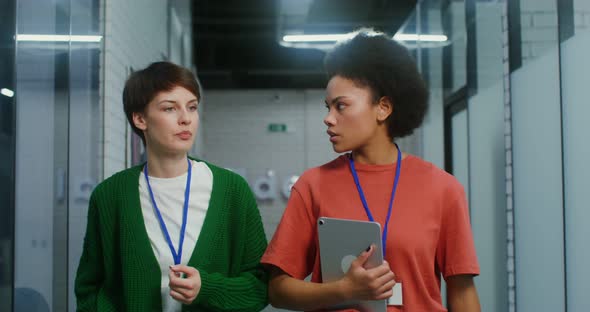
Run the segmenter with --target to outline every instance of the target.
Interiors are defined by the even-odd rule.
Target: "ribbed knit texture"
[[[75,284],[78,311],[162,311],[160,291],[160,269],[152,250],[144,224],[139,199],[138,180],[142,165],[119,172],[98,185],[91,196],[88,214],[88,222],[83,251],[77,273]],[[259,311],[267,305],[267,276],[259,261],[266,248],[267,244],[259,211],[251,191],[241,176],[207,163],[213,174],[213,186],[208,211],[201,231],[188,265],[200,271],[202,286],[198,296],[190,306],[183,305],[183,311]]]

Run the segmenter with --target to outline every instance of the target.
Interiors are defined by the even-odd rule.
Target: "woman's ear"
[[[384,96],[379,99],[379,101],[377,104],[377,120],[380,122],[384,122],[393,112],[393,104],[389,98],[389,97]]]
[[[144,131],[147,129],[147,125],[144,114],[142,113],[141,113],[136,112],[132,113],[132,119],[135,126],[137,128]]]

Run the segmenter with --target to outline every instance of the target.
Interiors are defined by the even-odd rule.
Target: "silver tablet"
[[[318,235],[319,240],[322,281],[327,282],[338,280],[344,276],[348,270],[352,261],[356,259],[358,255],[368,248],[372,244],[376,245],[375,251],[367,261],[365,268],[372,268],[381,265],[383,261],[381,235],[381,228],[379,223],[366,221],[341,219],[324,217],[320,217],[317,221]],[[387,300],[372,300],[366,301],[345,302],[329,309],[333,309],[356,308],[362,311],[373,312],[386,312],[387,308]]]

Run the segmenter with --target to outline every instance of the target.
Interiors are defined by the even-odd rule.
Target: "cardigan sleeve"
[[[102,249],[100,237],[98,209],[94,192],[90,200],[88,213],[86,234],[84,239],[83,250],[76,276],[75,283],[75,293],[77,301],[77,311],[97,311],[97,298],[98,292],[102,285],[104,274],[102,260]]]
[[[199,269],[202,285],[198,295],[193,304],[205,307],[215,311],[260,311],[268,304],[267,293],[268,276],[261,264],[260,260],[267,246],[267,242],[259,210],[253,195],[246,183],[239,201],[240,205],[239,209],[244,209],[243,221],[244,227],[242,234],[243,242],[241,259],[232,259],[232,261],[239,261],[241,269],[238,275],[229,277],[219,273],[208,273]]]

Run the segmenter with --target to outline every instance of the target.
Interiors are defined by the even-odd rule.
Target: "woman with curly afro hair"
[[[441,275],[447,283],[449,305],[452,311],[480,311],[478,296],[473,280],[479,271],[469,219],[466,197],[462,186],[453,176],[416,156],[401,151],[395,142],[420,126],[426,112],[429,93],[413,59],[406,48],[385,35],[362,29],[350,39],[340,43],[326,56],[325,65],[329,80],[326,89],[325,105],[328,111],[324,121],[333,150],[343,154],[329,163],[307,170],[294,186],[282,219],[261,261],[270,269],[269,300],[273,306],[297,310],[330,309],[343,303],[364,300],[388,300],[387,311],[446,311],[441,298]],[[380,266],[369,268],[363,265],[376,249],[373,245],[359,255],[342,278],[336,281],[322,283],[316,222],[318,217],[327,217],[379,222],[383,231],[384,262]],[[310,283],[303,279],[311,274]]]

